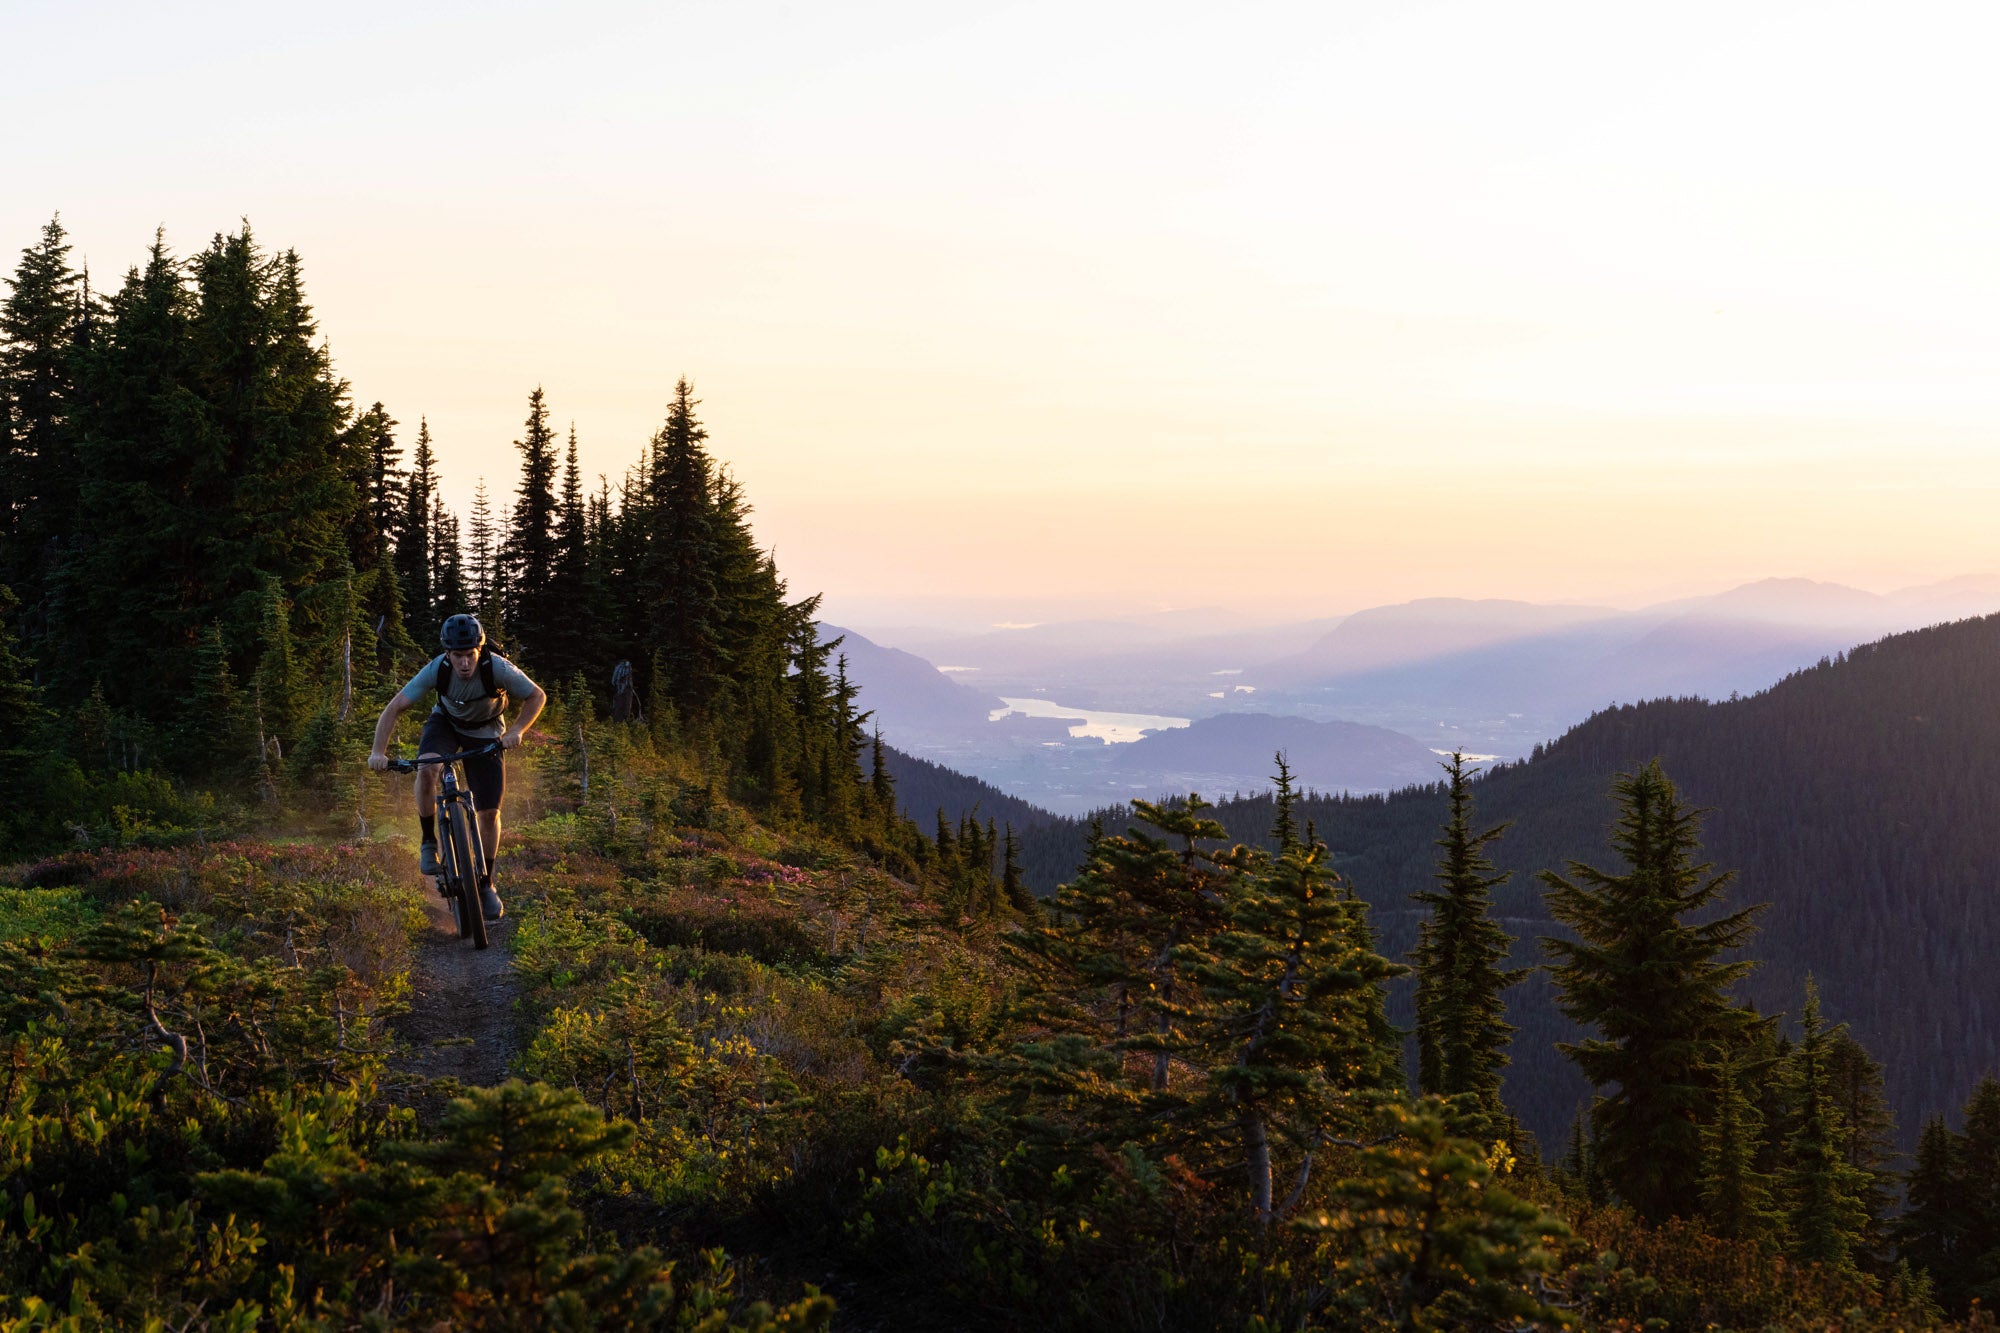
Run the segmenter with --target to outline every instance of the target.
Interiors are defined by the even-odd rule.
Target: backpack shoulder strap
[[[451,675],[451,667],[449,658],[440,656],[436,666],[434,685],[435,690],[441,700],[446,697],[448,685]]]
[[[500,692],[496,685],[493,655],[490,651],[482,652],[479,662],[479,670],[483,691],[483,697],[498,697]]]

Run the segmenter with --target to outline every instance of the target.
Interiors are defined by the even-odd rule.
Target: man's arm
[[[387,745],[400,717],[410,706],[400,691],[389,700],[378,719],[371,752],[368,759],[369,768],[380,771],[387,767]]]
[[[521,707],[512,726],[502,733],[499,741],[504,749],[511,749],[521,744],[523,738],[538,718],[546,705],[547,697],[541,687],[537,686],[523,698]]]

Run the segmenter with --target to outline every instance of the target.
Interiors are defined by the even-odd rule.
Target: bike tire
[[[459,871],[459,889],[462,937],[469,935],[475,948],[484,949],[489,945],[488,932],[478,889],[480,862],[473,849],[477,843],[477,834],[468,828],[473,816],[461,806],[455,810],[452,825],[452,854]]]
[[[473,938],[476,948],[484,949],[490,946],[490,923],[483,913],[483,901],[478,889],[481,878],[490,874],[492,868],[490,855],[484,846],[476,811],[468,807],[465,820],[471,852],[469,863],[476,868],[471,882],[473,886],[469,899],[472,905],[474,924]]]
[[[472,928],[466,908],[465,876],[462,868],[466,863],[460,849],[463,815],[455,804],[441,801],[439,813],[440,835],[440,852],[443,862],[446,897],[451,906],[459,939],[471,936]]]

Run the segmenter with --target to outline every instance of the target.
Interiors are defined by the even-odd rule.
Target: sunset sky
[[[139,258],[157,225],[183,254],[247,216],[267,245],[297,247],[339,371],[406,424],[428,415],[458,508],[478,475],[510,491],[526,394],[539,382],[592,472],[620,473],[657,423],[676,375],[694,379],[717,453],[736,469],[795,589],[827,591],[829,615],[918,616],[931,598],[970,598],[997,617],[1213,603],[1322,613],[1428,594],[1637,601],[1784,574],[1883,588],[2000,568],[2000,175],[1992,171],[2000,13],[1988,5],[1399,3],[1264,5],[373,4],[304,7],[83,3],[0,6],[4,265],[57,209],[101,288]]]

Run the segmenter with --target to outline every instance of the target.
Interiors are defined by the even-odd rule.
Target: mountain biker
[[[419,759],[444,758],[498,740],[504,750],[520,745],[546,704],[546,694],[516,666],[487,647],[484,629],[474,615],[459,613],[445,620],[440,634],[443,653],[417,672],[387,704],[378,719],[368,765],[375,770],[387,768],[387,745],[400,715],[434,690],[438,701],[426,720],[419,741]],[[462,760],[462,768],[477,817],[486,859],[479,886],[483,915],[497,921],[505,911],[491,879],[501,832],[500,807],[505,785],[504,756],[497,753]],[[441,765],[431,764],[417,768],[416,797],[422,834],[420,862],[424,876],[440,875],[435,810]],[[522,705],[512,727],[505,726],[505,714],[512,698]]]

